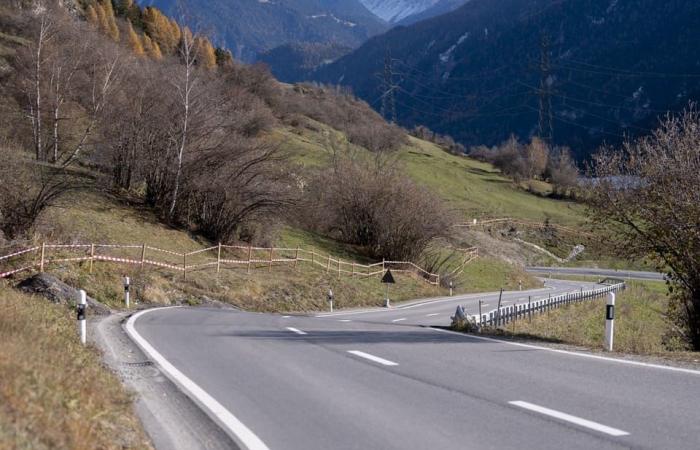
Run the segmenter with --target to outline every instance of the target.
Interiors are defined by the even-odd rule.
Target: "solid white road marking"
[[[307,333],[296,328],[290,327],[286,327],[286,329],[290,331],[299,335],[306,335]]]
[[[472,334],[467,334],[438,328],[428,327],[432,330],[439,332],[457,335],[467,338],[494,342],[504,344],[546,351],[574,356],[613,362],[623,364],[666,370],[696,375],[700,375],[700,370],[687,369],[678,367],[647,363],[631,360],[627,360],[596,355],[587,353],[562,350],[558,349],[545,347],[529,344],[519,343],[481,336],[477,336]]]
[[[126,330],[131,339],[136,343],[147,356],[155,362],[169,379],[174,383],[189,397],[205,411],[215,422],[219,424],[230,437],[242,447],[251,450],[270,450],[267,446],[248,428],[229,411],[200,387],[178,370],[146,341],[135,329],[134,323],[140,316],[159,309],[152,309],[142,311],[131,316],[126,325]]]
[[[351,322],[351,320],[349,319],[341,319],[337,321],[341,322]]]
[[[398,363],[393,362],[358,350],[349,350],[348,353],[376,362],[383,365],[390,366],[398,366]]]
[[[282,316],[282,318],[286,318],[284,319],[289,318],[292,316],[286,315]]]
[[[395,319],[390,322],[398,322],[408,320],[405,318],[398,318],[400,319]]]
[[[430,317],[439,315],[439,313],[430,313],[432,314],[427,314],[426,317]]]
[[[554,410],[533,404],[523,401],[510,401],[509,404],[516,406],[548,416],[552,417],[603,433],[613,436],[625,436],[630,434],[627,432],[578,417]]]

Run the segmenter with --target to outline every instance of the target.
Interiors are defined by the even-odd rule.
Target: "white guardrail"
[[[525,318],[563,306],[604,297],[610,292],[614,292],[625,289],[625,283],[621,282],[593,290],[573,292],[534,301],[530,300],[526,303],[503,306],[479,315],[466,315],[467,319],[480,327],[487,326],[500,326],[521,318]]]

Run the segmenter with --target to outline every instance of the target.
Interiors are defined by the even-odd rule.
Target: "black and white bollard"
[[[614,321],[615,299],[615,293],[609,292],[606,307],[606,316],[605,339],[605,348],[608,352],[613,350],[614,330]]]
[[[449,296],[452,296],[453,294],[453,288],[454,286],[453,281],[450,281],[449,284]]]
[[[330,310],[330,312],[333,312],[333,305],[334,295],[332,289],[329,289],[328,294],[327,296]]]
[[[87,305],[86,298],[86,293],[84,290],[80,290],[78,295],[79,295],[77,307],[77,317],[79,329],[80,339],[81,342],[84,346],[86,343],[86,316],[85,314]]]
[[[128,310],[130,306],[130,278],[126,275],[123,280],[124,282],[125,301],[125,305]]]
[[[518,281],[519,289],[521,292],[522,290],[522,280],[520,280]]]

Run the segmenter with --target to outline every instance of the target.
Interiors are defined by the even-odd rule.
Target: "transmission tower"
[[[396,123],[397,119],[395,96],[395,92],[398,87],[396,83],[393,68],[393,60],[389,49],[387,47],[385,54],[383,75],[382,78],[382,87],[381,108],[380,112],[383,117],[392,123]]]
[[[552,71],[550,56],[550,44],[549,37],[546,33],[542,35],[540,43],[540,59],[539,64],[540,80],[539,89],[536,91],[539,99],[539,122],[538,126],[539,132],[539,137],[544,140],[547,144],[552,145],[553,135],[553,120],[552,97],[554,93],[553,88],[554,81]]]

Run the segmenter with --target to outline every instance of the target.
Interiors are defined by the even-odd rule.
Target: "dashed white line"
[[[241,422],[228,410],[210,395],[176,368],[166,359],[137,332],[134,325],[137,319],[143,315],[159,309],[148,309],[135,314],[127,321],[126,327],[127,333],[146,354],[154,361],[170,380],[174,382],[181,390],[204,410],[215,422],[219,424],[230,437],[243,448],[251,450],[269,450],[267,446],[248,428]]]
[[[398,366],[398,363],[393,362],[358,350],[349,350],[348,353],[355,355],[386,366]]]
[[[292,316],[286,315],[282,316],[282,318],[286,318],[284,319],[289,318]]]
[[[351,322],[351,320],[349,319],[341,319],[337,321],[341,322]]]
[[[430,313],[432,314],[427,314],[426,317],[431,317],[439,315],[439,313]]]
[[[405,318],[398,318],[400,319],[395,319],[391,321],[393,323],[408,320]]]
[[[547,408],[523,401],[510,401],[509,404],[561,420],[613,436],[625,436],[630,434],[628,432],[614,428],[595,422]]]
[[[286,329],[290,331],[299,335],[306,335],[307,333],[296,328],[292,327],[286,327]]]

